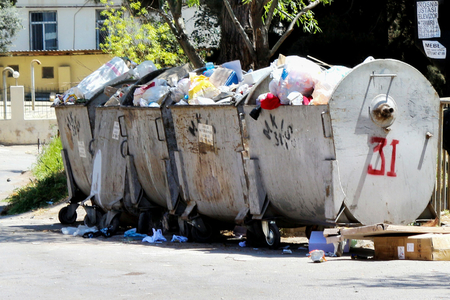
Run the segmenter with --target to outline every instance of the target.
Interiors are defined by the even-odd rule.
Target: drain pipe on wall
[[[36,63],[39,65],[41,65],[41,63],[39,60],[35,59],[33,59],[30,64],[31,66],[31,89],[32,103],[32,109],[34,112],[35,108],[35,85],[34,68],[34,63]]]

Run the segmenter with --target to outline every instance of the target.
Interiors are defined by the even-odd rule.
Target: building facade
[[[104,17],[100,15],[104,6],[92,0],[18,0],[16,4],[22,19],[23,28],[16,37],[9,53],[0,54],[0,68],[11,67],[21,73],[17,83],[27,88],[31,83],[32,77],[31,73],[34,69],[34,76],[36,92],[52,92],[61,93],[71,87],[76,85],[85,77],[90,74],[111,59],[110,55],[104,54],[100,49],[99,44],[104,42],[104,32],[100,30]],[[15,79],[8,75],[7,82],[9,86],[15,83]],[[122,0],[113,0],[113,7],[120,7]]]

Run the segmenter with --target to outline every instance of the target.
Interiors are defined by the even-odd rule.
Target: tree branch
[[[163,18],[170,28],[173,33],[176,37],[179,37],[180,35],[176,27],[174,26],[173,19],[161,9],[157,9],[150,7],[149,8],[154,11],[155,11]],[[148,21],[148,18],[147,19]]]
[[[273,56],[278,49],[281,45],[292,32],[296,22],[297,22],[300,17],[310,10],[314,8],[319,4],[320,4],[320,0],[315,0],[317,1],[312,2],[307,6],[302,9],[291,22],[288,28],[285,32],[270,51],[270,56]]]
[[[253,60],[256,61],[256,54],[252,44],[247,34],[246,34],[244,29],[240,23],[237,19],[228,1],[229,0],[223,0],[224,3],[230,16],[238,31],[241,34]]]
[[[266,31],[268,32],[272,21],[275,8],[278,6],[278,0],[273,0],[273,1],[270,7],[266,21],[265,28],[266,26]]]

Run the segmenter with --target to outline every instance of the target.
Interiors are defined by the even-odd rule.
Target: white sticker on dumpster
[[[401,259],[405,259],[405,247],[403,246],[399,246],[397,247],[398,249],[398,258]]]
[[[442,44],[437,41],[423,41],[423,45],[425,53],[426,53],[427,57],[435,59],[445,59],[446,57],[446,49]]]
[[[84,141],[78,141],[78,146],[79,156],[83,158],[86,158],[86,153],[85,148]]]
[[[211,125],[201,124],[202,123],[198,124],[199,140],[199,142],[204,143],[209,145],[214,146],[213,135],[213,128]]]
[[[438,21],[438,5],[439,7],[438,1],[417,1],[417,19],[418,39],[425,39],[432,38],[441,37],[441,32]]]
[[[414,243],[407,243],[407,252],[414,252]]]
[[[112,135],[112,138],[116,140],[119,140],[120,128],[119,122],[115,121],[114,123]]]

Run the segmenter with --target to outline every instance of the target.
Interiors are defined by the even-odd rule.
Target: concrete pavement
[[[88,239],[61,234],[62,225],[57,222],[57,213],[64,203],[46,209],[14,216],[0,217],[0,255],[1,259],[0,278],[0,291],[1,299],[99,299],[305,299],[450,299],[450,262],[438,261],[433,262],[398,260],[388,261],[352,260],[350,256],[328,258],[325,263],[313,263],[307,256],[306,244],[288,243],[293,254],[283,254],[282,249],[275,250],[247,247],[241,248],[236,240],[211,243],[189,243],[183,244],[170,242],[172,235],[166,234],[167,243],[155,244],[144,243],[139,240],[124,238],[123,232],[110,238],[101,237]],[[81,224],[81,218],[75,225]]]
[[[37,160],[38,150],[38,145],[28,145],[6,146],[0,145],[0,213],[7,203],[3,200],[7,197],[17,188],[25,185],[30,181],[31,176],[30,170]]]

